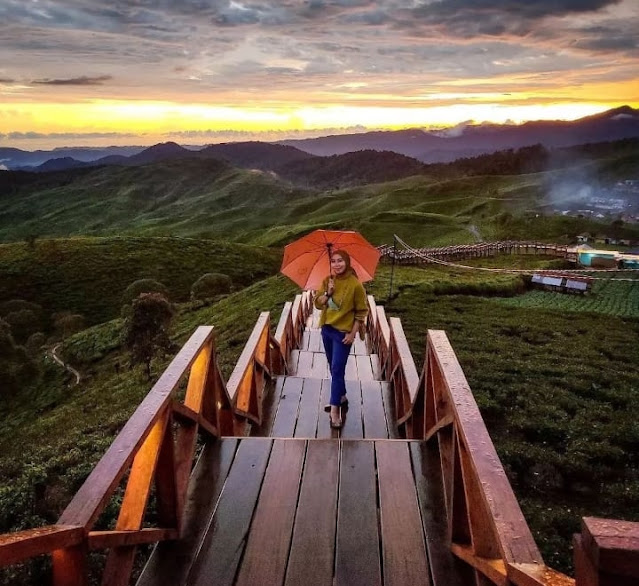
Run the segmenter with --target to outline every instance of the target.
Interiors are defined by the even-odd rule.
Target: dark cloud
[[[574,14],[595,12],[622,2],[620,0],[506,0],[499,2],[492,0],[439,0],[435,2],[420,5],[412,10],[413,16],[421,22],[443,28],[446,32],[463,37],[471,37],[479,35],[494,36],[509,34],[524,36],[534,30],[541,18],[558,17]]]
[[[12,79],[4,78],[0,78],[0,84],[10,84],[14,83],[14,80]]]
[[[66,79],[53,79],[35,80],[31,83],[41,85],[68,86],[91,86],[102,85],[107,81],[111,80],[113,76],[107,75],[103,76],[93,77],[84,76]]]
[[[573,44],[575,47],[589,51],[602,52],[625,52],[639,49],[639,40],[635,37],[627,37],[603,36],[599,38],[585,39],[578,39]]]

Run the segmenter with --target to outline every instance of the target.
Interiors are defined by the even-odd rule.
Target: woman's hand
[[[327,284],[327,293],[329,297],[332,296],[332,295],[334,291],[334,279],[331,277],[330,277]]]
[[[347,333],[346,333],[343,339],[343,343],[346,344],[353,344],[355,337],[356,334],[353,332],[349,332]]]

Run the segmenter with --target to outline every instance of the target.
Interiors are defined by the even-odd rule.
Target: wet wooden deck
[[[455,584],[454,579],[449,582],[432,582],[429,558],[434,561],[436,574],[444,570],[450,577],[452,557],[437,551],[443,541],[431,539],[444,501],[437,503],[429,487],[429,459],[423,442],[378,440],[318,440],[251,438],[225,438],[207,447],[196,471],[199,485],[209,486],[207,497],[194,491],[187,505],[192,511],[186,539],[179,543],[161,543],[139,582],[140,586],[186,584],[196,586],[268,585],[303,586],[340,584],[349,586]]]

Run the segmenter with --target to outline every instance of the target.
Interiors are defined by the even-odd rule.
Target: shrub
[[[4,321],[10,325],[12,334],[17,343],[23,344],[30,336],[41,329],[41,321],[39,317],[34,311],[27,309],[10,312],[4,316]]]
[[[11,329],[6,322],[0,321],[0,379],[2,383],[0,395],[0,400],[14,394],[21,388],[29,386],[37,379],[38,369],[36,365],[29,357],[24,347],[16,345],[15,341],[11,333]]]
[[[232,283],[231,278],[227,275],[220,273],[206,273],[197,280],[193,285],[191,289],[191,298],[194,300],[204,300],[212,298],[218,295],[230,292]]]
[[[129,305],[143,293],[158,293],[168,299],[169,297],[169,290],[164,284],[154,279],[144,278],[132,282],[124,291],[122,300],[124,305]]]
[[[0,303],[0,315],[4,316],[10,313],[22,310],[30,310],[40,317],[42,314],[42,308],[40,305],[21,299],[14,299]]]
[[[40,352],[41,348],[45,345],[46,341],[46,337],[44,333],[40,332],[36,332],[30,336],[25,345],[25,348],[30,356],[36,356]]]
[[[85,329],[86,325],[84,316],[80,314],[75,314],[68,312],[63,312],[54,315],[54,327],[57,335],[64,339],[67,337]]]

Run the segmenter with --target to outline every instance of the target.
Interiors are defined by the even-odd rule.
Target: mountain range
[[[136,166],[171,159],[190,157],[219,158],[239,167],[273,171],[286,177],[286,168],[301,170],[315,157],[330,157],[364,150],[395,153],[415,160],[411,165],[422,163],[443,163],[506,149],[514,149],[539,144],[549,148],[566,147],[580,144],[604,142],[639,137],[639,111],[626,105],[603,113],[571,121],[534,121],[519,125],[507,124],[465,125],[437,132],[413,129],[327,136],[313,139],[284,140],[275,143],[257,142],[242,142],[217,144],[204,147],[184,147],[172,142],[155,145],[149,148],[138,146],[95,148],[79,148],[69,147],[47,151],[26,151],[14,148],[0,148],[0,169],[40,171],[53,171],[100,165]]]

